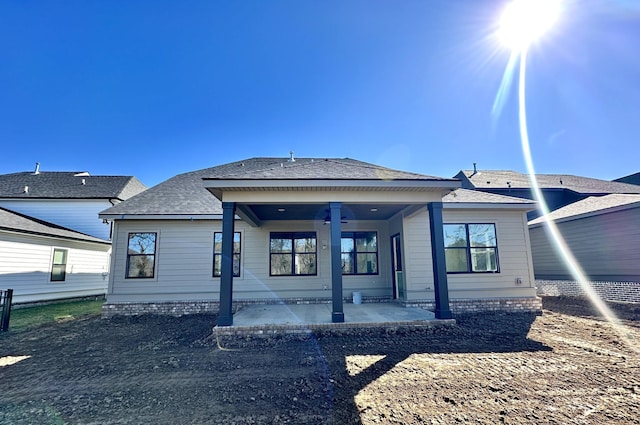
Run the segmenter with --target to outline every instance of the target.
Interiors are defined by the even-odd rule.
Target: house
[[[0,207],[62,226],[105,240],[110,240],[111,230],[109,225],[98,219],[98,213],[107,208],[131,197],[146,189],[146,186],[133,176],[94,176],[86,172],[56,172],[40,171],[39,163],[33,172],[22,172],[0,175]]]
[[[640,172],[629,175],[613,180],[615,182],[627,183],[629,184],[640,185]]]
[[[640,186],[632,184],[615,181],[614,182],[585,177],[560,174],[536,174],[536,179],[549,210],[552,211],[591,196],[602,196],[610,194],[640,194]],[[477,190],[492,193],[529,199],[534,199],[529,175],[513,171],[497,170],[478,170],[474,163],[474,170],[462,170],[453,177],[461,180],[462,188]],[[542,214],[540,210],[534,210],[529,213],[528,218],[532,220]]]
[[[14,289],[13,302],[15,304],[104,295],[106,291],[109,265],[110,242],[2,208],[0,208],[0,287]]]
[[[583,291],[575,280],[561,256],[557,254],[554,244],[545,228],[545,221],[553,221],[592,286],[606,299],[616,301],[627,301],[640,302],[640,220],[640,195],[624,194],[612,194],[599,197],[589,197],[552,212],[546,217],[540,217],[530,222],[529,227],[535,276],[539,281],[540,293],[550,295],[584,295]]]
[[[540,300],[536,295],[525,213],[536,207],[532,201],[481,192],[459,189],[460,181],[395,170],[347,158],[293,158],[253,158],[178,175],[100,213],[100,218],[113,222],[113,251],[104,316],[156,312],[176,314],[214,310],[219,311],[218,326],[232,325],[234,306],[250,303],[331,303],[331,320],[337,322],[345,321],[343,303],[355,293],[361,294],[365,302],[391,302],[434,310],[437,318],[451,317],[452,312],[486,310],[540,310]]]
[[[2,232],[0,255],[0,288],[14,288],[14,303],[36,302],[87,296],[102,295],[106,292],[109,265],[111,230],[110,224],[98,218],[99,212],[139,193],[147,188],[133,176],[94,176],[86,172],[55,172],[41,171],[37,163],[34,171],[0,175],[0,228]]]

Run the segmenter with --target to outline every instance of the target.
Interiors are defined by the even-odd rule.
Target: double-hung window
[[[213,272],[213,277],[221,277],[222,255],[222,232],[215,232],[214,235]],[[240,277],[241,244],[241,236],[240,232],[234,232],[233,239],[233,277]]]
[[[489,223],[483,223],[481,224],[446,224],[443,226],[445,247],[446,269],[448,273],[492,273],[499,272],[496,231],[495,224]]]
[[[61,282],[65,281],[66,277],[67,254],[67,250],[63,249],[59,249],[55,248],[53,254],[50,280],[53,282]]]
[[[343,232],[341,238],[341,263],[343,275],[374,275],[378,274],[378,260],[377,237],[376,232]]]
[[[270,234],[270,276],[279,276],[312,275],[317,275],[317,253],[316,232],[274,232]]]
[[[128,233],[127,265],[126,278],[154,278],[157,233]]]

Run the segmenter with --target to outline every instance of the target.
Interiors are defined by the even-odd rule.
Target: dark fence
[[[13,294],[13,289],[9,289],[5,290],[0,290],[0,331],[6,332],[9,328],[10,315],[11,311],[12,298]]]

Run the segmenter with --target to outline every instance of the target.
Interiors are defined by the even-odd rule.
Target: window
[[[54,249],[53,257],[52,261],[51,274],[50,280],[53,282],[61,282],[65,281],[66,277],[67,251],[63,249]]]
[[[317,275],[316,258],[317,251],[316,246],[316,232],[275,232],[270,234],[270,276]]]
[[[215,232],[214,235],[213,274],[214,277],[221,277],[222,253],[222,232]],[[240,232],[234,232],[233,241],[233,277],[240,277],[240,263],[241,241],[241,236]]]
[[[448,273],[479,273],[498,272],[497,242],[495,224],[444,224],[444,231],[445,254],[446,262],[446,269]]]
[[[126,278],[154,278],[156,243],[157,233],[129,233],[128,238],[127,265]]]
[[[343,232],[341,238],[341,254],[342,274],[347,275],[378,274],[378,265],[377,236],[376,232]]]

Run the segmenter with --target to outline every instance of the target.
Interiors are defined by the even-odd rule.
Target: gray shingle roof
[[[624,183],[608,181],[585,177],[561,174],[536,174],[537,181],[541,189],[565,189],[584,194],[600,194],[621,193],[640,194],[640,186]],[[479,189],[518,188],[531,188],[528,174],[505,170],[480,170],[476,173],[472,170],[463,170],[464,175],[470,180],[475,187]]]
[[[532,200],[508,196],[473,190],[463,189],[460,188],[453,191],[444,196],[442,199],[444,203],[481,203],[504,204],[509,204],[530,205],[534,208],[536,203]]]
[[[294,179],[301,180],[326,179],[397,180],[454,181],[454,180],[394,170],[351,159],[298,158],[295,162],[288,162],[286,158],[273,158],[257,157],[178,175],[143,192],[126,201],[104,211],[100,214],[167,215],[205,215],[222,213],[220,202],[205,189],[203,179]]]
[[[85,172],[45,172],[36,173],[30,172],[23,172],[0,175],[0,198],[55,199],[116,199],[124,200],[146,189],[146,186],[133,176],[93,176]]]
[[[632,207],[640,207],[640,195],[630,194],[609,194],[611,195],[589,197],[553,211],[546,216],[539,217],[529,222],[529,225],[539,224],[549,220],[553,221],[578,218],[583,215],[602,214],[614,209],[625,206]]]
[[[31,217],[0,207],[0,229],[22,233],[49,236],[67,239],[102,243],[107,245],[111,242],[91,236],[51,223]]]
[[[315,179],[330,180],[336,179],[365,180],[438,180],[445,181],[449,179],[395,170],[348,158],[341,159],[331,158],[324,159],[310,158],[302,158],[292,162],[275,158],[271,161],[267,158],[256,158],[262,166],[260,169],[245,169],[251,160],[240,163],[245,165],[240,167],[237,171],[222,175],[212,175],[211,178],[234,179],[282,179],[311,180]]]

